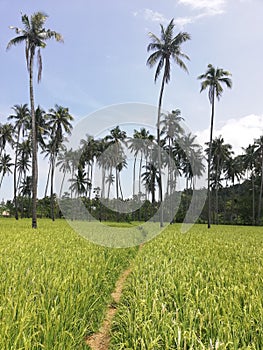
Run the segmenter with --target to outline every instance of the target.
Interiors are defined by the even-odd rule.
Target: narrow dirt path
[[[120,276],[115,285],[115,288],[111,295],[114,303],[109,304],[107,308],[105,317],[102,325],[98,332],[93,334],[86,339],[86,344],[89,345],[92,350],[108,350],[111,338],[110,333],[111,328],[113,319],[117,311],[118,306],[122,293],[125,282],[132,270],[131,264],[130,267],[125,270]],[[139,247],[138,253],[141,250],[144,244],[142,243]]]
[[[117,311],[117,307],[110,304],[107,308],[106,314],[102,325],[98,332],[92,335],[86,339],[86,343],[90,346],[92,350],[108,350],[110,342],[110,332],[113,318]],[[128,276],[131,272],[131,268],[127,268],[121,275],[115,285],[115,289],[111,295],[113,299],[114,303],[118,304],[120,300],[125,282]]]

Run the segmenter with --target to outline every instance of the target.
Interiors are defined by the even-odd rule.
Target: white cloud
[[[175,26],[180,29],[183,29],[184,26],[190,23],[193,23],[195,18],[193,17],[177,17],[179,18],[175,18],[174,21]]]
[[[213,137],[217,137],[221,135],[224,139],[225,143],[231,144],[236,155],[242,153],[242,147],[246,148],[248,145],[253,143],[255,139],[260,137],[263,133],[263,115],[259,116],[253,114],[237,119],[231,119],[224,123],[223,127],[218,127],[214,130]],[[197,138],[199,143],[203,146],[205,142],[209,142],[209,129],[204,130],[196,132]]]
[[[166,24],[164,23],[169,23],[169,21],[162,13],[155,11],[154,11],[150,9],[143,9],[145,10],[140,10],[132,13],[136,17],[140,16],[141,17],[148,21],[156,22]]]
[[[226,0],[178,0],[178,4],[189,6],[194,10],[202,10],[204,15],[210,15],[221,14],[224,12],[224,8],[226,4]]]

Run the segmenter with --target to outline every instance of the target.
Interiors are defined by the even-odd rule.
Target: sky
[[[215,135],[222,135],[227,143],[231,143],[236,154],[242,152],[241,147],[245,147],[263,133],[263,104],[261,99],[263,75],[262,63],[263,51],[263,0],[161,0],[105,1],[75,0],[74,2],[58,0],[41,1],[37,0],[0,0],[1,21],[0,26],[0,74],[1,78],[0,91],[0,123],[6,122],[6,117],[12,113],[12,105],[29,103],[28,81],[23,44],[6,51],[7,42],[17,34],[8,26],[21,26],[21,13],[30,15],[37,11],[43,11],[49,15],[46,27],[61,33],[64,39],[64,44],[50,41],[42,52],[43,62],[43,76],[40,84],[35,83],[35,103],[47,110],[57,104],[67,107],[77,123],[97,111],[111,105],[127,103],[138,103],[156,106],[160,88],[160,80],[154,83],[155,70],[145,66],[148,55],[147,46],[150,41],[148,33],[152,32],[159,36],[161,22],[165,27],[174,17],[175,33],[186,30],[191,36],[191,40],[182,45],[182,51],[191,58],[187,63],[189,75],[173,63],[170,83],[165,86],[163,108],[168,111],[179,108],[187,126],[198,138],[201,143],[208,141],[210,121],[210,108],[207,91],[200,94],[200,82],[196,77],[206,71],[207,65],[211,63],[232,73],[233,88],[225,90],[219,103],[216,103],[215,122]],[[8,179],[5,178],[3,187],[0,191],[0,198],[5,197],[10,189]],[[91,125],[97,122],[91,117]],[[128,123],[133,120],[123,120]]]

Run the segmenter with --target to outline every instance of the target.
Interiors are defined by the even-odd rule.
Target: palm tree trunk
[[[46,185],[44,195],[44,199],[47,195],[48,188],[50,176],[52,164],[51,165],[51,160],[50,158],[49,164],[49,168],[48,172]]]
[[[141,192],[141,182],[142,166],[142,161],[143,155],[141,151],[141,154],[139,168],[139,176],[138,191],[140,195]]]
[[[133,200],[135,196],[135,181],[136,167],[136,162],[137,158],[135,154],[135,156],[133,168]]]
[[[62,179],[59,193],[59,197],[61,198],[62,196],[62,192],[64,184],[66,174],[66,170],[64,170]]]
[[[252,171],[251,179],[252,183],[252,224],[254,227],[255,223],[255,186],[254,182],[255,182],[253,170]]]
[[[160,209],[160,227],[163,227],[163,202],[162,183],[161,170],[162,166],[161,165],[161,161],[160,134],[160,125],[161,113],[162,99],[164,90],[165,80],[165,70],[163,75],[160,93],[159,98],[158,109],[157,128],[157,133],[158,153],[158,160],[159,176],[160,180],[159,187]]]
[[[124,199],[123,196],[122,188],[121,185],[120,172],[119,173],[119,187],[121,195],[122,201]]]
[[[102,165],[102,178],[101,189],[102,187],[101,194],[101,198],[105,198],[105,182],[106,170],[104,165]]]
[[[216,218],[216,224],[218,225],[219,221],[218,223],[218,193],[219,189],[220,173],[220,168],[219,170],[220,164],[219,166],[220,161],[220,157],[218,155],[217,159],[217,163],[216,176],[216,200],[215,204]]]
[[[116,199],[117,197],[116,206],[117,222],[119,222],[119,218],[118,203],[119,193],[119,189],[118,172],[117,167],[115,168],[116,172]]]
[[[109,180],[108,188],[107,199],[109,199],[110,193],[111,182],[112,172],[112,166],[110,166],[109,176],[110,182]]]
[[[261,159],[262,157],[261,164],[261,178],[260,191],[259,196],[258,213],[258,219],[257,221],[258,225],[261,225],[262,219],[262,201],[263,185],[263,148],[261,151]]]
[[[33,80],[33,70],[34,56],[34,52],[30,53],[29,75],[29,79],[30,101],[31,108],[32,128],[32,228],[37,228],[37,193],[38,175],[37,152],[37,137],[36,126],[37,128],[36,122],[34,104]]]
[[[208,230],[211,226],[211,199],[210,182],[211,164],[212,145],[213,133],[214,115],[214,101],[215,93],[213,89],[212,102],[212,111],[211,116],[210,135],[209,147],[208,164]]]
[[[4,176],[4,174],[3,172],[1,177],[0,184],[0,188],[1,188]]]
[[[15,154],[14,172],[14,184],[13,182],[14,190],[14,196],[15,214],[15,219],[18,220],[18,215],[17,198],[17,163],[18,153],[18,149],[20,134],[20,127],[19,127],[17,135],[16,147]]]
[[[54,191],[53,187],[54,183],[54,179],[55,163],[55,155],[52,155],[51,158],[51,169],[50,186],[50,195],[51,213],[51,217],[52,221],[55,221],[54,212]]]

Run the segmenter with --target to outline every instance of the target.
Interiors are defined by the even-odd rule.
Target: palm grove
[[[35,108],[33,84],[35,58],[38,65],[37,78],[39,83],[41,78],[42,66],[41,49],[45,48],[48,40],[52,38],[59,42],[63,41],[61,34],[44,27],[47,17],[45,13],[37,12],[30,17],[22,15],[23,28],[11,27],[18,35],[9,41],[7,48],[20,44],[25,44],[26,62],[29,78],[29,88],[30,104],[14,105],[6,123],[0,125],[0,189],[6,176],[13,176],[13,201],[2,201],[1,208],[16,217],[32,217],[32,227],[37,228],[37,217],[44,216],[53,219],[63,216],[57,204],[57,196],[65,201],[79,197],[92,215],[101,220],[148,220],[160,208],[160,223],[162,227],[164,220],[182,221],[189,206],[195,185],[195,179],[203,176],[207,160],[208,197],[198,222],[207,222],[209,228],[211,223],[262,224],[263,158],[263,136],[250,145],[244,145],[243,154],[234,156],[231,145],[225,143],[222,136],[213,138],[213,128],[215,113],[215,100],[221,98],[224,87],[231,88],[232,83],[229,72],[209,64],[205,73],[198,77],[201,81],[201,92],[208,88],[208,95],[211,106],[210,138],[204,151],[196,142],[196,136],[184,130],[182,123],[183,119],[179,108],[163,114],[162,109],[165,85],[170,82],[173,62],[188,73],[185,61],[190,58],[180,50],[184,42],[190,40],[190,34],[183,32],[174,35],[174,23],[172,19],[165,29],[161,24],[161,36],[150,33],[150,42],[147,48],[151,53],[146,64],[151,68],[156,66],[154,81],[161,77],[161,83],[158,104],[156,136],[146,129],[134,130],[133,136],[116,125],[104,138],[96,139],[91,135],[80,141],[78,149],[67,149],[67,136],[71,135],[73,118],[68,108],[57,105],[46,110],[39,106]],[[126,147],[134,156],[132,168],[132,198],[124,198],[121,174],[128,166]],[[38,198],[38,156],[46,158],[49,164],[45,192],[42,199]],[[163,211],[163,199],[172,198],[172,193],[180,193],[181,199],[179,208],[172,220],[169,208]],[[54,181],[56,170],[63,174],[59,193],[54,193]],[[101,170],[101,185],[95,185],[94,173],[95,166]],[[120,201],[131,208],[130,214],[119,212],[118,207]],[[179,178],[185,178],[185,190],[177,188]],[[108,147],[114,147],[114,152],[107,156]],[[71,219],[79,218],[76,211]],[[8,151],[11,146],[13,150],[12,157]],[[165,167],[167,176],[163,176]]]

